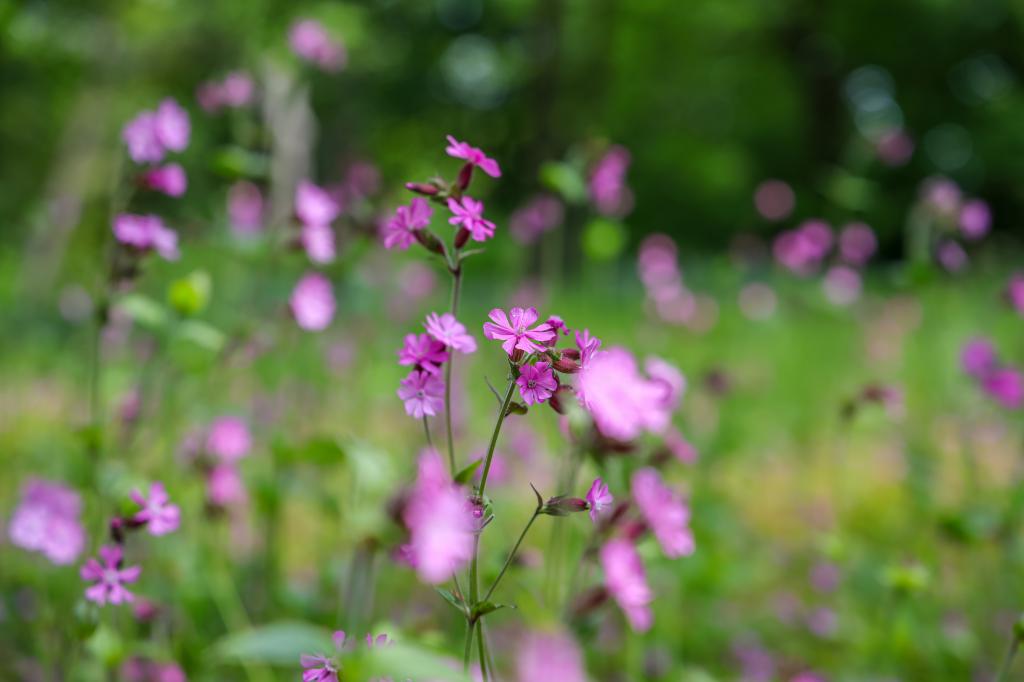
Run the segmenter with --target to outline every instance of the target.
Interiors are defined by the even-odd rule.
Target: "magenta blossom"
[[[164,259],[170,261],[177,260],[180,256],[177,233],[166,227],[160,217],[153,215],[120,214],[114,218],[113,232],[118,242],[142,252],[155,251]]]
[[[666,402],[666,384],[661,380],[653,381],[643,376],[638,370],[635,358],[623,348],[613,348],[595,352],[584,365],[577,377],[576,392],[583,406],[591,413],[598,428],[607,437],[624,441],[632,440],[645,431],[661,434],[669,424],[673,406]]]
[[[91,557],[82,567],[80,573],[83,580],[95,583],[84,591],[86,598],[102,606],[109,602],[114,605],[134,601],[134,595],[125,588],[124,584],[136,582],[142,570],[138,565],[122,569],[122,549],[118,546],[102,546],[99,550],[100,560]]]
[[[539,362],[533,365],[524,365],[520,370],[520,374],[516,381],[525,405],[539,404],[544,402],[550,398],[554,391],[559,387],[548,362]]]
[[[995,369],[997,364],[997,353],[991,342],[983,338],[973,338],[965,344],[961,352],[961,367],[966,374],[975,378],[980,379]]]
[[[386,249],[396,248],[400,250],[406,250],[415,240],[415,232],[428,226],[433,214],[433,209],[427,201],[421,197],[414,197],[408,206],[400,206],[396,209],[395,214],[384,223],[382,227],[383,242]]]
[[[812,273],[824,259],[832,247],[834,239],[831,228],[827,223],[817,219],[806,221],[794,229],[778,234],[773,245],[773,252],[777,261],[795,274],[806,276]]]
[[[238,108],[246,106],[252,102],[254,94],[255,87],[252,77],[247,73],[239,71],[228,73],[221,82],[209,81],[202,84],[197,91],[197,99],[204,110],[213,113],[223,108]]]
[[[571,332],[561,317],[557,315],[550,315],[546,322],[553,332],[557,335],[560,333],[567,336]]]
[[[469,165],[478,167],[485,173],[493,178],[497,178],[501,177],[501,172],[497,161],[489,157],[482,151],[478,148],[472,146],[465,142],[461,142],[455,139],[451,134],[447,136],[448,145],[445,151],[451,157],[465,160]]]
[[[151,484],[148,500],[138,489],[131,493],[131,499],[143,508],[133,516],[133,521],[146,524],[149,534],[156,536],[168,534],[178,529],[180,522],[180,510],[178,506],[170,503],[170,498],[161,482],[155,482]]]
[[[517,651],[516,666],[516,682],[586,682],[587,678],[582,653],[579,647],[569,634],[558,632],[535,632],[526,636]]]
[[[20,503],[11,516],[8,532],[12,544],[27,550],[41,553],[56,565],[70,565],[79,555],[85,546],[85,530],[80,521],[81,505],[80,496],[71,489],[59,484],[39,479],[32,479],[23,484]]]
[[[153,125],[159,142],[165,149],[176,152],[182,152],[188,145],[190,134],[190,123],[188,114],[174,99],[166,98],[161,102],[156,111]]]
[[[256,233],[262,229],[264,208],[264,199],[258,186],[248,181],[239,181],[232,185],[228,192],[227,207],[227,212],[231,228],[237,233],[242,235]]]
[[[954,274],[960,272],[966,268],[969,260],[966,252],[960,244],[953,240],[946,240],[939,244],[936,253],[936,257],[941,266],[949,272]]]
[[[605,585],[609,593],[615,600],[623,611],[633,630],[640,632],[648,631],[653,623],[653,616],[650,606],[654,599],[654,595],[647,582],[642,560],[635,548],[627,539],[616,538],[607,542],[600,550],[600,560],[605,576]]]
[[[334,262],[336,255],[334,231],[327,225],[304,225],[301,230],[300,239],[302,245],[311,261],[317,264],[329,264]]]
[[[336,305],[332,287],[330,281],[324,276],[318,273],[307,273],[297,283],[291,295],[289,303],[292,314],[299,327],[307,331],[321,331],[327,328],[333,319]]]
[[[215,419],[209,428],[205,448],[207,453],[225,462],[234,462],[246,456],[250,451],[252,440],[248,425],[243,419],[233,416],[226,416]]]
[[[874,254],[877,248],[877,239],[871,227],[863,223],[851,223],[843,228],[839,236],[839,253],[842,260],[851,265],[858,267],[864,266]]]
[[[1004,407],[1008,409],[1019,409],[1024,401],[1024,375],[1015,368],[1004,367],[989,372],[981,380],[982,389],[991,397]]]
[[[304,19],[293,23],[289,31],[289,43],[293,52],[302,59],[318,67],[323,71],[331,73],[339,71],[346,65],[347,55],[344,45],[332,38],[324,27],[317,21],[310,19]]]
[[[320,655],[302,654],[300,658],[300,665],[304,668],[302,678],[303,682],[339,682],[338,673],[341,667],[337,656],[331,657]],[[335,647],[336,653],[340,654],[346,639],[345,631],[338,630],[331,635]]]
[[[441,378],[425,371],[414,371],[401,381],[401,385],[397,392],[398,396],[404,401],[406,413],[415,418],[420,419],[426,416],[436,416],[443,408],[444,383]]]
[[[295,215],[303,225],[308,226],[320,227],[327,226],[336,219],[340,212],[340,206],[328,191],[307,180],[301,180],[297,186],[295,196]]]
[[[143,111],[125,125],[122,131],[122,138],[127,147],[129,156],[137,163],[155,163],[162,160],[166,152],[156,133],[155,121],[156,115],[151,111]]]
[[[430,374],[435,374],[439,372],[440,367],[449,357],[445,344],[439,340],[427,334],[407,334],[403,347],[398,351],[399,365],[416,367]]]
[[[651,529],[666,555],[671,558],[692,554],[695,549],[695,544],[692,532],[689,527],[690,512],[688,507],[674,491],[663,483],[657,471],[652,468],[643,468],[633,474],[631,484],[632,497],[647,524]]]
[[[467,331],[465,326],[458,321],[452,313],[444,313],[440,315],[433,313],[427,316],[425,327],[428,334],[448,348],[464,353],[472,353],[476,351],[477,347],[476,341]]]
[[[550,195],[538,195],[514,212],[509,219],[509,231],[516,240],[524,244],[529,244],[534,242],[544,233],[555,229],[564,222],[564,206],[558,198]]]
[[[448,206],[453,215],[448,222],[453,225],[460,225],[469,232],[472,239],[478,242],[483,242],[490,238],[494,235],[495,227],[494,223],[483,218],[484,203],[464,195],[460,202],[454,199],[448,199]]]
[[[207,498],[214,507],[227,507],[232,505],[244,503],[247,499],[247,493],[245,485],[237,466],[234,462],[227,462],[214,466],[207,475]]]
[[[542,323],[531,329],[530,328],[538,319],[537,310],[532,307],[526,309],[513,307],[507,316],[504,310],[496,308],[491,310],[489,314],[490,321],[483,324],[484,337],[493,340],[501,340],[503,350],[511,357],[516,349],[527,353],[536,352],[543,352],[543,348],[540,344],[545,344],[555,338],[555,333],[547,323]]]
[[[602,344],[601,340],[591,335],[589,329],[585,329],[581,332],[575,331],[575,341],[580,354],[580,358],[579,363],[581,368],[586,367],[593,356],[600,348]]]
[[[187,177],[181,165],[176,163],[172,163],[164,166],[155,167],[146,171],[141,177],[141,181],[144,186],[152,190],[174,197],[181,197],[187,189]]]
[[[611,505],[614,499],[609,490],[608,486],[603,482],[601,478],[596,478],[586,496],[586,500],[589,505],[589,514],[592,521],[596,522],[603,511]]]
[[[827,271],[822,281],[822,285],[824,293],[829,302],[838,306],[845,306],[850,305],[860,298],[863,286],[860,273],[852,267],[844,265],[835,265]]]
[[[620,145],[613,145],[595,164],[590,175],[588,185],[590,197],[597,211],[603,215],[622,218],[632,210],[633,202],[632,192],[626,183],[625,177],[631,162],[631,156],[628,150]]]
[[[420,455],[417,480],[411,492],[403,513],[403,519],[410,532],[410,541],[404,552],[423,581],[437,585],[450,579],[453,573],[470,560],[473,551],[474,525],[472,510],[463,492],[449,478],[440,455],[432,448]]]
[[[661,383],[664,393],[662,403],[667,410],[674,410],[678,405],[685,392],[686,386],[686,379],[679,369],[670,363],[660,358],[653,356],[645,360],[644,369],[652,381]]]
[[[974,199],[964,203],[961,207],[958,219],[960,230],[966,240],[978,240],[982,238],[989,232],[991,225],[991,210],[985,201],[978,199]]]

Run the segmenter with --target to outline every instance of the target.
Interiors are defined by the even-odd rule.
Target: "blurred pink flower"
[[[252,102],[255,90],[255,86],[252,78],[248,73],[241,71],[235,71],[226,75],[222,81],[207,81],[201,84],[197,91],[197,99],[201,107],[208,112],[214,113],[223,108],[240,108],[246,106]]]
[[[8,534],[13,544],[24,549],[41,553],[56,565],[71,564],[83,550],[85,543],[85,530],[80,521],[81,503],[79,495],[69,488],[59,484],[39,479],[31,479],[22,486],[20,503],[11,516],[8,528]]]
[[[247,492],[239,471],[235,463],[231,462],[226,462],[214,466],[209,472],[207,478],[207,496],[210,503],[217,507],[227,507],[232,505],[244,503],[247,499]]]
[[[476,341],[467,331],[466,327],[461,323],[450,313],[444,313],[440,315],[432,313],[427,316],[425,327],[429,335],[449,348],[465,353],[472,353],[476,351],[477,347]]]
[[[623,217],[632,210],[633,200],[632,192],[626,183],[625,177],[631,162],[631,156],[628,150],[620,145],[613,145],[594,165],[590,173],[588,184],[589,194],[596,210],[604,216]]]
[[[760,215],[765,219],[771,221],[777,221],[785,219],[792,213],[795,203],[794,193],[789,184],[781,180],[771,179],[764,181],[757,186],[754,196],[755,207]]]
[[[509,231],[516,240],[523,244],[533,243],[542,234],[552,230],[561,225],[564,219],[564,206],[559,199],[551,195],[536,195],[522,206],[512,213],[509,219]]]
[[[520,368],[520,374],[516,381],[525,404],[529,405],[542,403],[549,399],[558,386],[550,366],[549,362],[538,362],[532,365],[525,365]]]
[[[245,180],[234,183],[229,190],[227,202],[227,212],[231,228],[238,234],[250,234],[260,231],[263,223],[264,201],[262,194],[258,186]]]
[[[582,653],[578,645],[570,635],[562,632],[534,632],[525,636],[518,649],[516,659],[516,681],[521,682],[587,682]]]
[[[695,541],[689,525],[690,511],[679,495],[662,482],[661,477],[655,469],[647,467],[638,470],[632,475],[631,486],[632,498],[661,546],[666,556],[673,558],[692,554],[695,549]]]
[[[647,583],[642,560],[634,547],[627,539],[615,538],[607,542],[600,550],[600,560],[605,576],[605,585],[609,593],[615,600],[623,611],[633,630],[640,632],[648,631],[653,623],[653,616],[650,606],[654,599],[654,595]]]
[[[651,381],[639,373],[634,356],[621,347],[595,352],[577,375],[577,393],[583,405],[592,415],[598,428],[606,437],[626,441],[634,439],[644,431],[660,433],[668,426],[672,410],[665,402],[665,384],[660,381]]]
[[[427,201],[421,197],[414,197],[408,206],[399,206],[392,217],[382,224],[382,230],[383,242],[386,249],[398,248],[400,250],[406,250],[415,240],[415,231],[428,227],[434,210]]]
[[[669,428],[664,435],[664,444],[672,455],[678,460],[686,464],[692,464],[697,460],[698,454],[697,450],[676,428]]]
[[[188,145],[190,134],[190,125],[188,113],[174,100],[166,97],[158,106],[153,121],[154,131],[159,142],[165,149],[176,152],[182,152]]]
[[[600,339],[590,334],[589,329],[585,329],[581,332],[575,331],[575,341],[580,355],[579,362],[581,369],[587,366],[594,355],[600,348],[602,344]]]
[[[187,189],[187,177],[181,165],[176,163],[171,163],[163,166],[154,167],[144,172],[141,177],[141,181],[144,186],[152,190],[174,197],[181,197]]]
[[[984,391],[991,397],[1007,409],[1018,409],[1024,401],[1024,375],[1016,368],[1003,367],[989,372],[982,377],[981,384]]]
[[[528,353],[544,351],[538,343],[543,344],[555,338],[555,334],[546,322],[530,328],[539,319],[536,309],[532,307],[524,309],[514,306],[507,316],[504,310],[496,308],[491,310],[489,314],[490,321],[483,324],[483,332],[485,337],[492,340],[501,340],[503,349],[510,357],[516,349]]]
[[[398,351],[399,365],[410,366],[430,374],[437,374],[440,370],[440,366],[450,358],[444,343],[428,334],[409,334],[405,337],[403,347]]]
[[[973,241],[981,239],[989,232],[991,225],[991,211],[988,204],[984,201],[979,199],[974,199],[964,203],[960,208],[959,219],[959,226],[964,238]]]
[[[327,225],[304,225],[301,230],[300,241],[311,262],[318,264],[329,264],[334,262],[336,256],[334,231]]]
[[[410,541],[407,548],[408,556],[421,579],[432,584],[444,583],[471,558],[473,549],[474,525],[471,509],[463,492],[449,480],[442,458],[434,449],[427,449],[419,458],[419,472],[403,514],[403,519],[410,532]]]
[[[482,151],[478,148],[472,146],[467,143],[456,140],[451,134],[447,136],[448,145],[445,151],[451,157],[465,160],[468,164],[478,167],[485,173],[493,178],[497,178],[501,177],[501,172],[497,161],[489,157]]]
[[[875,151],[881,161],[889,166],[901,166],[906,164],[913,154],[915,146],[911,137],[903,129],[893,129],[882,134],[875,142]]]
[[[346,641],[346,632],[339,630],[332,633],[332,641],[335,648],[336,656],[332,657],[320,654],[315,655],[303,653],[300,657],[300,665],[304,668],[302,678],[303,682],[339,682],[338,673],[341,667],[337,655],[341,653]]]
[[[997,361],[997,357],[995,349],[991,342],[983,338],[973,338],[965,344],[961,352],[961,366],[964,372],[973,377],[979,379],[995,369]]]
[[[295,196],[295,215],[303,225],[317,227],[328,226],[340,214],[340,206],[328,191],[307,180],[301,180],[297,186]]]
[[[833,305],[844,306],[852,304],[860,297],[862,289],[862,282],[860,273],[851,267],[843,265],[835,265],[828,270],[822,282],[822,286],[826,297]]]
[[[340,70],[346,65],[347,55],[344,45],[332,38],[322,24],[312,19],[304,19],[293,23],[289,31],[289,43],[293,52],[302,59],[317,66],[323,71],[332,73]]]
[[[794,229],[780,233],[776,238],[773,245],[773,252],[777,261],[795,274],[806,276],[812,273],[820,264],[831,250],[834,239],[831,228],[822,220],[808,220]]]
[[[137,163],[156,163],[163,159],[166,151],[157,134],[155,125],[156,115],[151,111],[143,111],[125,125],[122,131],[122,138],[127,147],[129,156]]]
[[[593,482],[591,487],[586,495],[586,500],[589,505],[589,514],[592,521],[596,523],[599,517],[605,509],[611,505],[614,499],[609,490],[608,486],[603,482],[601,478],[596,478]]]
[[[114,605],[134,601],[134,595],[125,588],[124,584],[136,582],[142,570],[139,566],[122,568],[122,549],[118,546],[101,546],[99,550],[100,561],[92,557],[81,567],[80,574],[83,580],[95,583],[85,590],[85,598],[102,606],[109,602]]]
[[[170,261],[177,260],[180,256],[177,233],[166,227],[160,217],[153,215],[120,214],[115,217],[113,224],[113,233],[118,242],[141,251],[155,250],[163,259]]]
[[[400,382],[400,387],[397,392],[398,396],[404,401],[406,413],[416,419],[420,419],[427,415],[435,416],[443,409],[444,381],[439,377],[425,371],[414,370]]]
[[[866,223],[852,223],[845,226],[840,233],[839,240],[839,253],[842,260],[851,266],[862,267],[873,256],[877,248],[877,240],[873,230]]]
[[[958,242],[951,240],[946,240],[939,245],[936,256],[940,264],[950,273],[956,273],[961,271],[968,265],[968,257],[962,246]]]
[[[686,387],[686,380],[680,369],[668,362],[652,355],[645,360],[644,368],[646,373],[654,383],[660,383],[663,387],[663,397],[662,402],[664,407],[669,410],[675,410],[684,394]]]
[[[1024,315],[1024,273],[1017,272],[1012,275],[1009,280],[1006,289],[1006,296],[1011,305],[1017,313]]]
[[[139,490],[132,491],[130,498],[143,508],[133,516],[133,520],[145,524],[149,533],[155,536],[165,535],[178,529],[180,522],[180,510],[178,506],[170,503],[170,499],[161,481],[151,483],[148,500]]]
[[[245,420],[234,416],[225,416],[218,418],[210,425],[205,446],[206,452],[224,462],[234,462],[248,455],[252,442],[250,431]]]
[[[448,207],[453,214],[448,222],[453,225],[460,225],[469,232],[473,241],[482,242],[494,236],[495,227],[494,223],[483,218],[484,203],[467,196],[463,196],[461,202],[454,199],[448,199]]]
[[[289,303],[292,314],[299,327],[307,331],[321,331],[329,326],[334,317],[336,305],[331,283],[326,277],[318,273],[307,273],[297,283],[291,295]]]

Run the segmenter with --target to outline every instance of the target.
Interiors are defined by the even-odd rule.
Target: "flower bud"
[[[456,249],[461,249],[467,242],[470,236],[470,231],[463,227],[457,232],[454,243]]]
[[[558,414],[565,415],[568,410],[566,402],[572,396],[572,389],[561,384],[553,393],[547,402]]]
[[[414,231],[414,234],[418,242],[422,245],[429,251],[433,253],[440,254],[444,254],[444,247],[440,240],[432,233],[424,229]]]
[[[587,511],[590,505],[584,499],[562,496],[557,496],[549,499],[540,510],[541,514],[556,516],[566,516],[572,513]]]
[[[580,371],[580,365],[574,360],[568,357],[565,357],[564,352],[561,358],[552,363],[552,366],[556,371],[568,374],[576,373]]]
[[[426,196],[434,196],[438,194],[440,190],[436,185],[423,183],[416,183],[410,182],[405,184],[406,189],[418,194]]]
[[[647,532],[648,528],[645,522],[639,520],[635,520],[626,524],[623,528],[623,536],[632,541],[636,541],[640,538]]]
[[[581,355],[578,349],[572,348],[568,348],[560,350],[562,357],[567,358],[574,360],[580,361]]]
[[[456,183],[457,188],[461,191],[467,189],[471,181],[474,167],[472,163],[466,163],[460,170]]]
[[[574,618],[581,618],[591,613],[601,606],[607,599],[609,595],[606,588],[602,586],[598,586],[587,590],[580,594],[571,605],[570,612]]]

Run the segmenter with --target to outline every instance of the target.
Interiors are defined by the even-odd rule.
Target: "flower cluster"
[[[342,654],[353,646],[353,640],[348,640],[345,631],[339,630],[332,633],[332,639],[335,649],[334,655],[318,654],[301,654],[300,663],[303,669],[302,682],[339,682],[339,673],[343,670],[342,659]],[[375,636],[368,633],[365,638],[365,646],[369,648],[389,646],[392,642],[386,633]],[[384,680],[378,680],[375,682],[384,682]]]
[[[1024,403],[1024,374],[1017,368],[1000,362],[996,350],[989,340],[981,338],[975,338],[966,343],[961,352],[961,367],[966,374],[976,381],[983,392],[1007,409],[1019,409]]]
[[[225,75],[223,79],[219,81],[212,80],[202,83],[197,90],[196,97],[201,107],[208,113],[215,113],[225,109],[236,109],[245,107],[252,103],[255,93],[255,85],[253,79],[248,73],[241,71],[235,71]]]
[[[81,513],[81,500],[76,492],[60,484],[38,479],[33,479],[23,484],[20,502],[9,521],[8,532],[12,544],[27,550],[41,553],[54,564],[65,565],[74,562],[81,552],[85,543],[85,531],[80,519]]]
[[[645,238],[640,246],[637,261],[638,272],[646,293],[647,302],[654,314],[662,321],[674,325],[686,326],[696,331],[705,331],[712,326],[717,316],[717,303],[710,296],[695,293],[685,284],[678,264],[677,247],[672,238],[664,234],[654,234]]]
[[[968,264],[968,255],[965,249],[966,242],[977,242],[984,238],[991,229],[992,217],[990,207],[984,200],[965,197],[963,191],[955,181],[943,176],[926,178],[921,184],[918,203],[913,212],[912,228],[931,230],[930,240],[934,257],[943,268],[952,273],[962,271]]]
[[[821,284],[826,297],[834,305],[847,306],[859,299],[862,289],[862,276],[860,272],[877,250],[877,239],[871,227],[861,222],[849,223],[841,229],[837,239],[831,227],[822,220],[812,219],[804,222],[794,229],[782,232],[776,238],[773,245],[773,252],[778,263],[798,276],[807,277],[815,274],[829,259],[830,253],[835,255],[825,274]]]
[[[424,324],[425,333],[407,335],[403,347],[398,351],[399,365],[412,367],[410,374],[402,382],[397,394],[404,402],[407,414],[418,419],[439,414],[444,406],[445,383],[440,374],[442,366],[449,361],[453,352],[471,353],[476,351],[476,341],[467,331],[464,325],[456,320],[451,313],[431,313]]]
[[[561,200],[554,196],[547,194],[540,194],[532,198],[525,204],[512,213],[509,219],[509,230],[512,237],[522,244],[530,244],[536,242],[542,235],[559,227],[563,223],[565,215],[565,208]]]
[[[248,455],[252,447],[252,437],[247,423],[241,418],[234,416],[223,416],[214,420],[206,430],[205,437],[200,446],[196,463],[205,476],[207,489],[207,500],[212,509],[224,509],[244,503],[249,498],[239,468],[239,462]]]
[[[613,145],[596,161],[590,170],[588,181],[589,196],[596,210],[603,215],[618,218],[624,217],[632,211],[634,202],[633,193],[626,182],[626,174],[632,159],[629,150],[620,145]]]
[[[292,50],[299,58],[317,67],[325,72],[332,73],[339,71],[345,67],[347,60],[347,53],[344,45],[330,35],[324,26],[315,20],[311,19],[303,19],[293,23],[289,31],[289,43]]]

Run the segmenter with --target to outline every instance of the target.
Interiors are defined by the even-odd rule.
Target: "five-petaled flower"
[[[143,508],[133,516],[133,521],[146,524],[147,529],[151,535],[157,536],[170,533],[178,529],[180,522],[180,510],[178,506],[170,503],[170,498],[161,482],[151,483],[148,500],[138,489],[131,493],[131,499]]]
[[[484,172],[493,178],[497,178],[501,177],[501,172],[497,161],[489,157],[480,149],[472,146],[467,143],[456,140],[451,134],[447,136],[448,145],[445,151],[451,157],[465,160],[467,164],[478,167]]]
[[[448,222],[453,225],[460,225],[467,230],[474,241],[483,242],[494,235],[495,227],[494,223],[483,218],[484,203],[465,195],[460,202],[452,198],[448,199],[448,206],[453,215]]]
[[[468,334],[465,326],[457,320],[453,314],[447,312],[440,315],[433,313],[427,316],[425,326],[427,333],[446,347],[465,353],[474,353],[477,347],[476,340]]]
[[[330,657],[320,654],[315,655],[307,654],[302,654],[300,658],[300,665],[304,668],[302,678],[303,682],[338,682],[338,673],[341,667],[337,657]],[[346,640],[346,632],[339,630],[332,633],[332,639],[337,653],[341,652]]]
[[[418,368],[430,374],[437,374],[441,364],[448,360],[449,355],[443,342],[426,334],[408,334],[405,338],[405,343],[398,353],[400,365]]]
[[[426,200],[420,197],[414,197],[408,206],[399,206],[394,213],[383,225],[382,234],[384,246],[388,249],[397,248],[405,251],[415,240],[415,232],[428,226],[433,214],[433,209]]]
[[[614,499],[609,490],[608,486],[603,482],[601,478],[596,478],[586,496],[586,499],[589,505],[589,515],[593,522],[596,522],[602,511],[612,504]]]
[[[396,394],[404,401],[407,414],[418,419],[428,416],[434,416],[443,408],[444,383],[442,379],[425,371],[412,371],[402,382]]]
[[[141,572],[141,567],[137,566],[122,568],[122,549],[118,546],[101,546],[99,550],[100,560],[91,558],[81,567],[80,574],[83,579],[95,583],[86,589],[85,594],[87,599],[101,605],[108,603],[119,604],[133,601],[134,595],[125,588],[124,584],[136,582]]]
[[[551,369],[550,363],[544,362],[539,362],[533,365],[526,365],[522,367],[516,382],[519,387],[521,396],[527,405],[544,403],[557,388],[558,384]]]
[[[484,336],[489,339],[502,341],[502,349],[511,356],[516,349],[527,353],[544,351],[541,345],[551,340],[556,335],[547,323],[542,323],[531,329],[530,325],[534,324],[538,318],[536,309],[532,307],[525,309],[516,307],[511,309],[508,315],[503,310],[496,308],[490,311],[489,316],[491,321],[484,323],[483,328]]]

